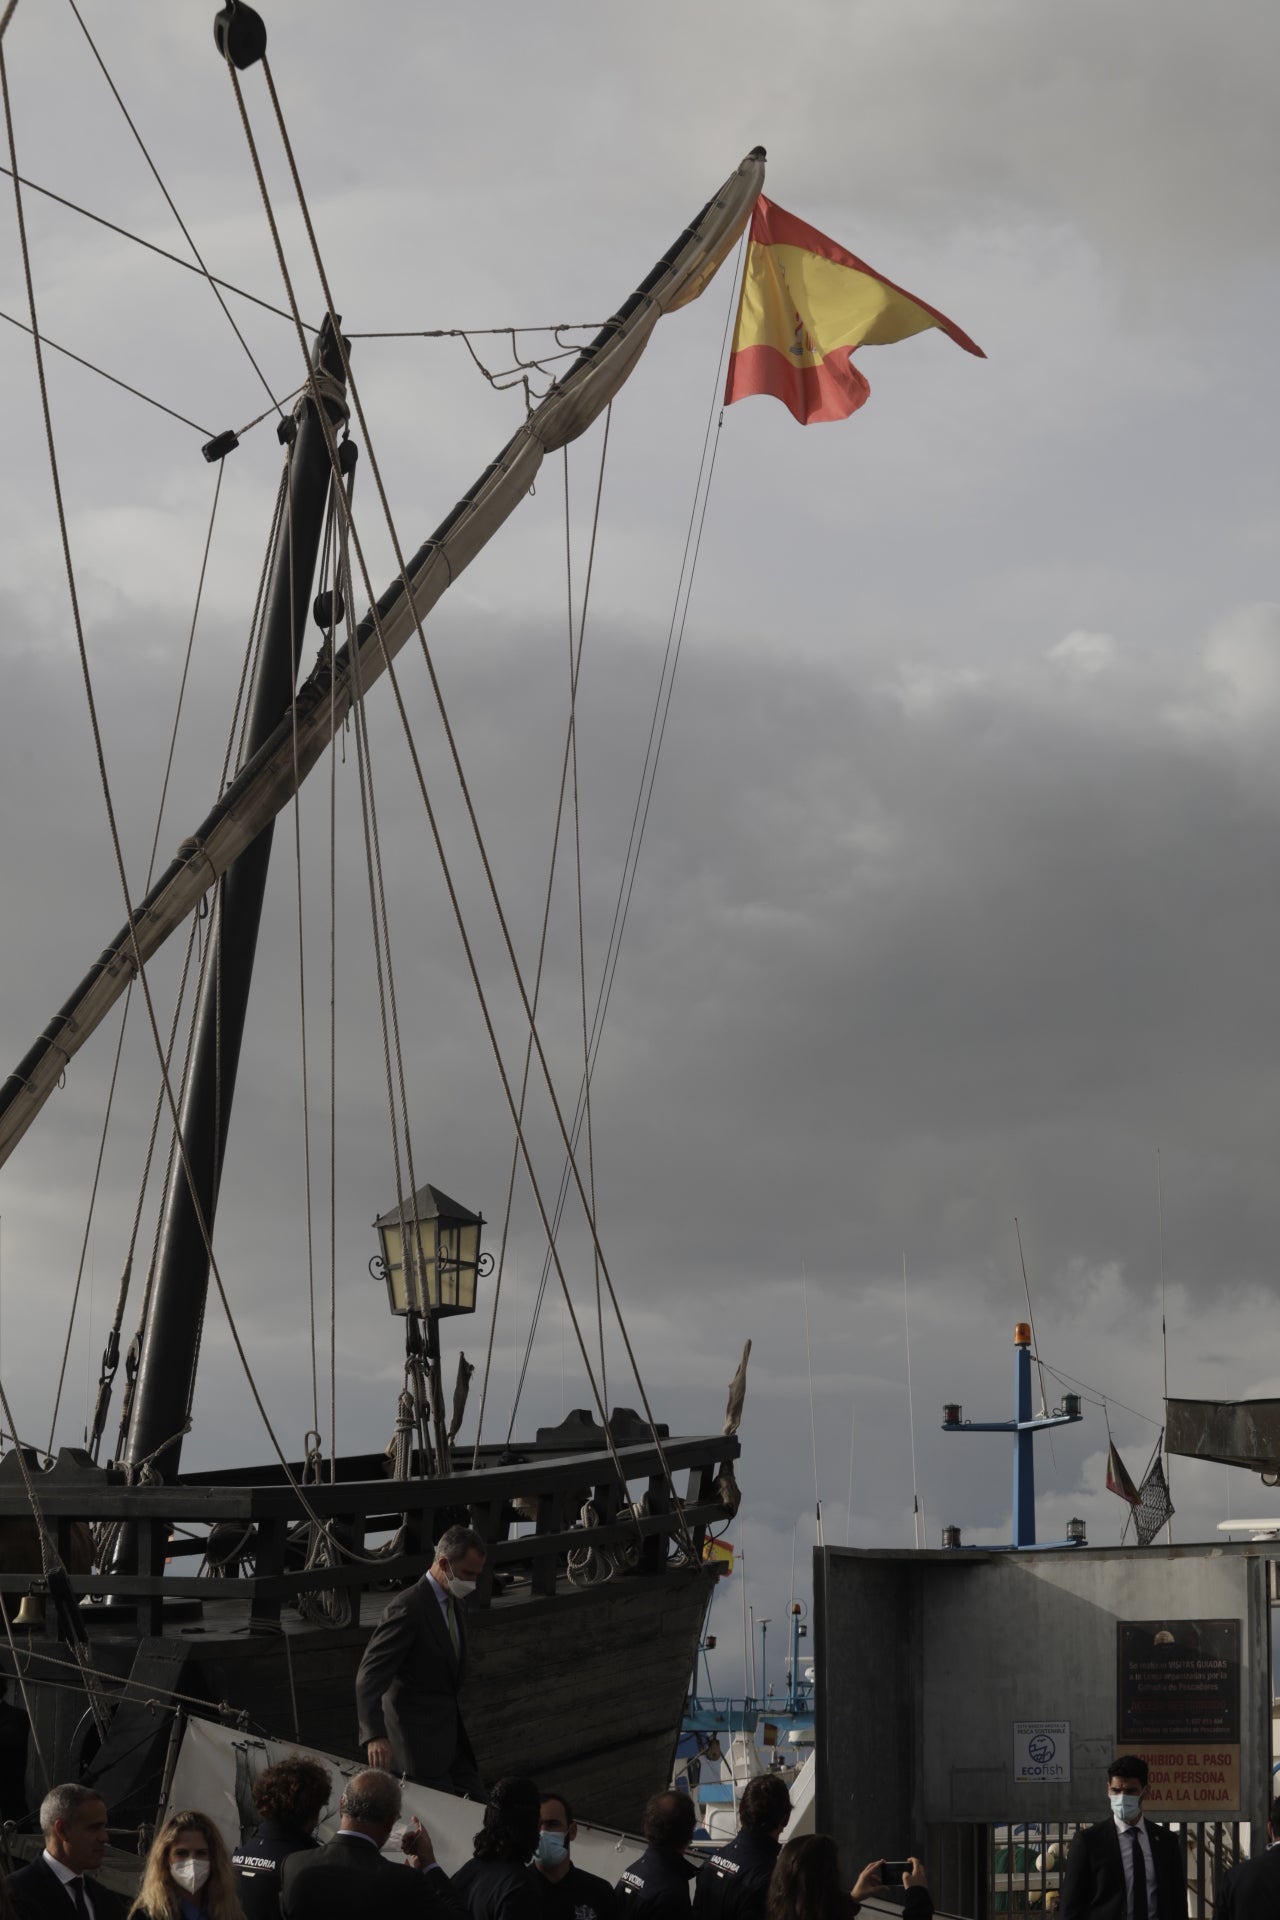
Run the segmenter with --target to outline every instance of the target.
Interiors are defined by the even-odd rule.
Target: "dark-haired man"
[[[260,1825],[232,1856],[238,1895],[246,1920],[279,1920],[282,1865],[293,1853],[316,1850],[315,1828],[331,1794],[331,1780],[328,1771],[317,1762],[295,1753],[268,1767],[253,1781],[252,1794]]]
[[[619,1920],[689,1920],[690,1884],[697,1870],[684,1858],[696,1827],[696,1808],[688,1795],[669,1790],[651,1796],[644,1811],[642,1833],[648,1844],[644,1853],[624,1870],[616,1886]]]
[[[790,1818],[791,1808],[787,1784],[778,1774],[762,1773],[748,1780],[739,1805],[739,1831],[735,1839],[711,1853],[698,1877],[693,1899],[693,1911],[698,1920],[763,1920],[769,1885],[781,1847],[781,1836]]]
[[[1219,1886],[1216,1912],[1217,1920],[1274,1920],[1280,1913],[1280,1796],[1272,1801],[1267,1827],[1268,1847],[1226,1871]]]
[[[1108,1818],[1077,1832],[1071,1843],[1061,1885],[1060,1920],[1187,1920],[1187,1899],[1184,1861],[1179,1843],[1163,1826],[1147,1820],[1142,1812],[1149,1785],[1148,1763],[1139,1755],[1119,1755],[1108,1767],[1107,1784],[1111,1811]]]
[[[541,1798],[537,1786],[529,1779],[513,1776],[497,1781],[489,1795],[480,1832],[474,1837],[472,1857],[452,1877],[452,1890],[465,1904],[470,1920],[540,1920],[540,1894],[528,1867],[538,1845]]]
[[[483,1799],[484,1789],[460,1711],[459,1696],[467,1665],[467,1638],[462,1603],[474,1590],[487,1562],[484,1539],[468,1526],[450,1526],[436,1545],[434,1563],[419,1582],[392,1598],[366,1645],[355,1683],[359,1736],[371,1769],[395,1769],[418,1783],[442,1791]]]
[[[570,1849],[578,1831],[569,1803],[561,1793],[543,1794],[540,1805],[540,1834],[533,1868],[535,1883],[540,1891],[543,1920],[614,1920],[616,1909],[614,1890],[608,1882],[583,1870],[572,1861]]]

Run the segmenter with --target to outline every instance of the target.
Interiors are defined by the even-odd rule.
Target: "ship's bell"
[[[44,1602],[40,1596],[29,1592],[23,1597],[14,1621],[16,1627],[29,1629],[42,1627],[44,1623]]]

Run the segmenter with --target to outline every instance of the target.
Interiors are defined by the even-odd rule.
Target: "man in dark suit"
[[[434,1857],[429,1835],[416,1823],[401,1841],[411,1861],[407,1867],[385,1860],[382,1853],[401,1810],[400,1785],[384,1773],[370,1770],[354,1775],[342,1798],[340,1832],[322,1848],[292,1853],[283,1865],[281,1907],[285,1920],[348,1920],[357,1915],[377,1916],[377,1920],[466,1920],[466,1911]]]
[[[482,1799],[486,1793],[461,1716],[459,1694],[466,1672],[467,1638],[461,1602],[473,1591],[486,1563],[483,1538],[469,1527],[453,1526],[440,1538],[432,1566],[420,1581],[392,1599],[367,1644],[355,1682],[360,1737],[370,1768],[394,1769],[426,1787]]]
[[[1111,1762],[1107,1777],[1110,1817],[1077,1832],[1071,1843],[1061,1885],[1059,1920],[1188,1920],[1185,1866],[1181,1844],[1167,1829],[1144,1818],[1142,1807],[1148,1791],[1149,1773],[1146,1761],[1138,1755],[1121,1755]]]
[[[1277,1920],[1280,1911],[1280,1796],[1272,1801],[1267,1829],[1268,1845],[1265,1850],[1227,1870],[1222,1877],[1218,1891],[1217,1920]]]
[[[17,1920],[123,1920],[130,1902],[88,1875],[102,1864],[108,1841],[107,1807],[95,1790],[71,1782],[52,1788],[41,1804],[40,1817],[45,1846],[41,1856],[9,1877],[5,1885]]]

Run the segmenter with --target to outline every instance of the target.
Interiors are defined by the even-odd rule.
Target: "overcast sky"
[[[807,1595],[816,1474],[830,1540],[901,1547],[913,1540],[908,1318],[918,1485],[930,1544],[953,1521],[976,1543],[1009,1537],[1006,1443],[937,1431],[944,1397],[988,1419],[1010,1410],[1013,1324],[1027,1312],[1014,1221],[1020,1221],[1040,1355],[1086,1387],[1086,1420],[1039,1456],[1041,1536],[1080,1514],[1097,1544],[1116,1541],[1126,1509],[1102,1487],[1108,1423],[1136,1477],[1161,1431],[1161,1236],[1170,1391],[1197,1397],[1280,1394],[1274,1322],[1280,1203],[1275,1019],[1280,601],[1276,586],[1277,11],[1257,0],[1214,11],[1170,0],[1046,9],[995,0],[596,7],[308,5],[269,8],[272,65],[337,301],[352,332],[603,321],[753,144],[769,148],[769,195],[953,317],[990,356],[976,362],[935,332],[862,357],[873,393],[853,421],[803,430],[765,398],[725,416],[679,669],[594,1091],[599,1228],[655,1411],[677,1431],[716,1430],[743,1337],[753,1338],[737,1526],[758,1615]],[[229,324],[199,278],[32,194],[25,210],[45,331],[199,424],[187,428],[52,355],[50,390],[78,584],[131,890],[142,893],[215,479],[199,444],[270,404]],[[0,1044],[13,1066],[123,919],[67,601],[29,339],[3,327]],[[698,305],[664,321],[613,414],[579,694],[581,833],[588,978],[603,964],[734,287],[727,268]],[[533,973],[567,709],[564,478],[558,456],[508,527],[444,600],[427,629],[522,965]],[[293,824],[283,820],[216,1241],[233,1305],[289,1453],[312,1423]],[[381,684],[369,702],[416,1170],[501,1226],[512,1134],[392,701]],[[398,1335],[367,1272],[371,1220],[395,1198],[351,736],[338,769],[338,1444],[379,1447],[394,1421]],[[204,9],[90,0],[84,18],[210,269],[279,304],[283,289],[239,119]],[[43,1444],[85,1225],[117,1022],[94,1038],[0,1178],[0,1366],[21,1428]],[[5,39],[20,168],[29,179],[177,252],[185,245],[69,8],[22,3]],[[520,423],[522,394],[491,390],[459,341],[355,341],[354,364],[401,539],[412,551]],[[280,462],[269,420],[227,462],[160,849],[164,859],[214,798]],[[87,1256],[57,1437],[80,1440],[140,1184],[156,1071],[135,1005]],[[301,809],[317,1317],[328,1329],[328,769],[317,770]],[[507,1059],[519,1077],[521,1026],[419,653],[405,651],[401,676]],[[214,1304],[187,1465],[270,1458]],[[526,1181],[519,1181],[485,1434],[504,1434],[544,1253]],[[543,1023],[560,1093],[571,1105],[581,1061],[574,897],[567,865],[556,887]],[[1176,1540],[1208,1539],[1224,1517],[1280,1512],[1254,1477],[1173,1460]],[[540,1318],[518,1434],[590,1398],[558,1303]],[[322,308],[259,73],[245,83],[304,316]],[[292,326],[235,298],[229,303],[276,395],[302,378]],[[574,589],[580,601],[601,443],[598,428],[569,458]],[[365,457],[356,500],[379,591],[393,566]],[[26,317],[12,197],[4,181],[2,310]],[[563,1247],[576,1303],[594,1314],[591,1263],[574,1209]],[[529,1119],[540,1178],[554,1192],[560,1159],[544,1096]],[[610,1401],[637,1404],[616,1332],[608,1344]],[[737,1646],[738,1590],[716,1603],[722,1646]],[[166,1019],[178,953],[154,969]],[[475,340],[490,368],[510,364],[504,341]],[[150,1192],[138,1252],[139,1289],[155,1216]],[[482,1361],[488,1317],[462,1332]]]

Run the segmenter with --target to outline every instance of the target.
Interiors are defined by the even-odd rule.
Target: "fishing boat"
[[[386,1452],[336,1453],[316,1430],[303,1448],[282,1443],[261,1400],[265,1438],[255,1466],[191,1468],[186,1451],[206,1315],[222,1314],[250,1387],[258,1392],[218,1264],[217,1211],[275,820],[351,724],[359,757],[365,701],[399,697],[394,664],[442,595],[530,491],[543,459],[583,434],[618,395],[661,317],[697,297],[738,243],[763,183],[764,153],[750,153],[563,373],[558,371],[494,461],[377,595],[362,577],[352,478],[369,436],[337,310],[309,330],[288,297],[308,357],[305,385],[277,428],[285,455],[237,752],[212,805],[0,1087],[0,1163],[20,1170],[27,1132],[111,1012],[128,1000],[157,1057],[159,1137],[173,1137],[135,1334],[127,1326],[133,1243],[120,1251],[123,1276],[83,1445],[46,1450],[19,1433],[5,1394],[6,1451],[0,1461],[0,1667],[30,1728],[25,1798],[35,1807],[48,1780],[81,1779],[100,1790],[118,1827],[151,1820],[173,1768],[183,1716],[195,1715],[337,1753],[355,1753],[354,1676],[369,1633],[393,1590],[421,1576],[445,1525],[467,1519],[489,1543],[485,1573],[470,1608],[471,1665],[463,1710],[483,1774],[516,1771],[558,1783],[588,1819],[634,1827],[646,1795],[670,1774],[679,1720],[718,1569],[707,1542],[734,1512],[745,1355],[721,1431],[673,1435],[633,1370],[623,1405],[607,1404],[586,1340],[579,1343],[594,1400],[525,1438],[461,1444],[470,1368],[463,1362],[447,1408],[441,1321],[473,1311],[493,1254],[481,1250],[482,1217],[421,1177],[407,1148],[410,1101],[394,1086],[395,1019],[384,1015],[394,1201],[376,1220],[380,1249],[372,1262],[404,1338],[404,1375],[387,1415],[394,1435]],[[217,14],[216,48],[236,92],[263,74],[266,28],[251,7],[231,3]],[[582,1207],[609,1311],[618,1305],[576,1153],[582,1110],[554,1100],[566,1193]],[[189,1003],[158,1005],[151,964],[180,929],[190,938],[190,1040],[183,1060],[170,1050]],[[532,996],[517,974],[535,1079],[546,1070]],[[538,1199],[551,1270],[572,1303],[557,1247],[556,1211]],[[224,432],[203,447],[214,465],[233,454],[238,436]],[[386,927],[379,872],[371,867],[372,918]],[[510,1089],[514,1130],[536,1195],[516,1097]],[[35,190],[10,148],[18,201]],[[27,329],[45,352],[33,296]],[[380,948],[377,993],[389,995]]]

